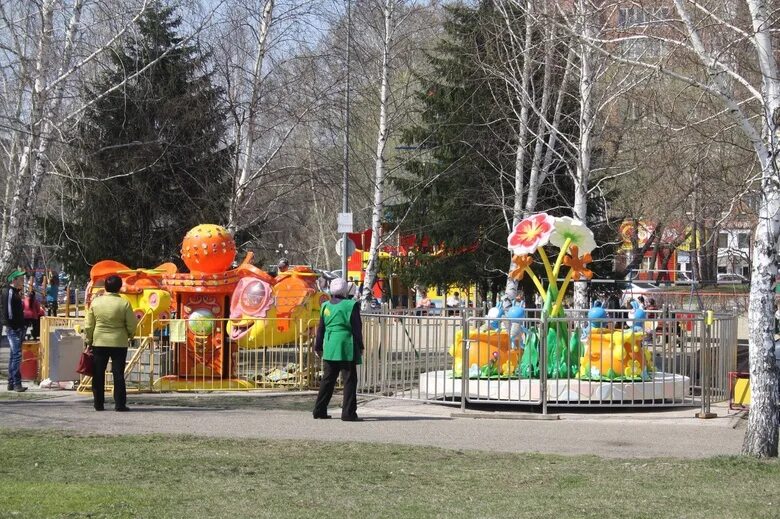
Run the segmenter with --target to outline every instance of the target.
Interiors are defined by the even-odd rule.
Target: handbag
[[[85,376],[93,377],[94,363],[94,356],[93,351],[91,346],[87,346],[82,352],[80,356],[76,372]]]

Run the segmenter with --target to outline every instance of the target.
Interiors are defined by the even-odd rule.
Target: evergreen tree
[[[206,65],[207,56],[195,45],[184,44],[176,32],[180,22],[171,9],[154,4],[138,22],[138,34],[113,52],[113,68],[87,90],[85,97],[94,101],[75,130],[68,168],[70,179],[65,184],[64,218],[55,225],[61,230],[61,257],[67,268],[76,273],[85,271],[87,265],[103,259],[114,259],[134,267],[150,267],[165,261],[178,260],[179,246],[186,231],[201,222],[221,223],[225,218],[230,188],[230,157],[225,145],[225,110],[221,100],[222,91],[213,86]],[[127,79],[123,86],[100,99],[99,94]]]
[[[407,165],[408,177],[394,180],[400,189],[414,192],[411,202],[394,207],[396,216],[407,215],[403,225],[406,231],[431,237],[432,243],[443,244],[451,253],[428,256],[417,254],[407,265],[406,282],[480,284],[485,289],[503,289],[509,254],[506,248],[507,226],[502,199],[510,205],[513,191],[516,148],[515,113],[519,112],[510,96],[500,97],[507,89],[501,80],[486,73],[485,63],[498,67],[497,38],[502,38],[500,32],[493,30],[498,24],[491,2],[481,2],[478,7],[447,7],[446,34],[430,57],[430,74],[421,80],[428,88],[420,95],[424,108],[419,125],[408,129],[404,135],[405,142],[430,149],[424,157]],[[538,208],[567,207],[566,193],[573,194],[572,181],[564,171],[565,164],[560,164],[540,193]],[[529,155],[535,143],[532,139],[529,145]]]

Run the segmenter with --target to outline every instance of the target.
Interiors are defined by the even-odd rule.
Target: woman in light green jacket
[[[129,302],[118,294],[122,286],[122,279],[118,276],[109,276],[104,283],[106,293],[94,299],[87,312],[85,332],[87,345],[91,345],[94,353],[94,366],[92,384],[93,400],[95,411],[104,411],[104,396],[105,372],[109,359],[111,360],[114,390],[115,411],[122,412],[129,411],[126,402],[126,391],[124,373],[129,340],[134,337],[137,324],[137,319]]]

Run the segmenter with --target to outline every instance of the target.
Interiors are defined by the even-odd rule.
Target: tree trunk
[[[315,164],[312,157],[313,143],[309,133],[308,144],[308,158],[313,207],[316,221],[317,220],[319,239],[318,241],[324,255],[326,268],[331,270],[331,257],[327,239],[328,237],[324,224],[325,220],[321,214],[320,210],[317,190],[317,186],[315,180]],[[317,263],[319,266],[319,255],[318,253]]]
[[[243,133],[242,149],[239,155],[239,170],[238,177],[235,181],[233,198],[230,205],[227,228],[234,233],[239,229],[237,220],[244,205],[244,197],[250,180],[255,144],[262,73],[262,69],[266,54],[268,33],[270,29],[274,4],[274,0],[266,0],[263,9],[258,35],[258,43],[256,57],[251,79],[251,95],[247,117],[246,127]]]
[[[534,211],[540,188],[545,179],[548,170],[542,169],[542,161],[545,144],[545,135],[549,122],[547,115],[551,94],[552,84],[553,56],[556,40],[554,26],[545,37],[545,58],[544,62],[545,68],[543,78],[541,103],[538,110],[539,116],[538,128],[535,140],[534,153],[532,158],[526,202],[526,216]],[[549,133],[554,136],[558,128],[554,120],[553,125]],[[562,99],[561,91],[558,99]],[[560,114],[555,113],[554,119]]]
[[[551,170],[558,140],[558,135],[563,109],[563,103],[566,97],[566,91],[573,66],[576,54],[574,45],[571,45],[568,52],[560,88],[558,92],[553,118],[548,137],[544,159],[537,178],[535,178],[532,170],[526,203],[526,214],[534,213],[540,187]]]
[[[758,225],[755,231],[749,309],[749,350],[752,397],[747,430],[742,449],[743,453],[761,457],[778,457],[778,369],[775,351],[774,330],[774,294],[772,288],[777,272],[778,253],[777,248],[780,231],[780,189],[778,185],[778,131],[780,127],[780,77],[771,33],[772,25],[768,20],[768,3],[761,0],[747,0],[753,26],[755,47],[762,78],[761,92],[763,97],[762,140],[752,138],[762,169],[762,193]]]
[[[28,201],[33,183],[31,177],[36,174],[43,174],[43,167],[38,167],[41,157],[33,155],[35,149],[46,151],[47,144],[42,142],[42,133],[48,124],[44,119],[46,96],[46,74],[49,67],[51,42],[53,33],[54,0],[46,0],[41,7],[42,23],[41,35],[39,40],[34,74],[31,116],[31,131],[26,145],[22,152],[19,162],[10,210],[8,212],[8,223],[0,255],[0,273],[7,273],[13,267],[19,256],[27,230],[27,225],[29,220]]]
[[[533,42],[533,19],[534,0],[527,0],[525,12],[525,31],[522,52],[521,92],[517,92],[517,99],[521,107],[517,130],[517,142],[516,146],[513,207],[512,218],[512,229],[521,221],[523,214],[523,198],[525,163],[528,129],[528,123],[530,110],[529,87],[531,79],[531,50]],[[505,287],[504,306],[512,305],[517,294],[517,282],[507,275]],[[507,272],[513,269],[510,251],[510,259]],[[505,15],[505,23],[510,24],[510,18]]]
[[[384,36],[382,54],[382,59],[378,129],[375,163],[375,179],[374,202],[372,212],[372,236],[368,262],[366,267],[364,284],[361,296],[361,308],[365,310],[369,308],[373,291],[372,288],[377,278],[379,249],[382,218],[386,161],[384,153],[388,138],[387,109],[389,90],[389,63],[392,39],[393,25],[394,0],[385,0],[383,12],[384,22]]]
[[[5,181],[2,217],[2,229],[0,232],[0,242],[4,244],[9,224],[9,217],[11,202],[11,196],[13,192],[14,183],[11,179],[15,178],[9,173],[13,171],[19,172],[19,149],[21,145],[21,134],[18,132],[13,132],[9,149],[9,157],[7,163],[6,170],[9,174]],[[20,87],[15,109],[14,120],[21,120],[22,110],[24,103],[24,90]],[[26,76],[26,68],[22,63],[22,77]]]
[[[580,67],[581,71],[579,83],[580,101],[580,111],[579,126],[580,134],[575,183],[575,193],[573,213],[575,218],[587,225],[588,221],[587,206],[589,179],[591,171],[592,134],[594,124],[595,114],[593,98],[594,69],[593,58],[593,51],[587,43],[581,43],[580,48]],[[593,40],[593,29],[586,1],[578,0],[578,6],[582,33],[585,41]],[[579,309],[587,307],[587,282],[575,282],[574,287],[574,307]]]
[[[777,272],[777,259],[778,219],[780,215],[780,194],[774,184],[775,178],[769,178],[764,180],[764,194],[759,215],[759,222],[754,235],[753,264],[748,312],[749,326],[749,352],[751,391],[752,397],[747,429],[742,448],[743,453],[759,457],[778,457],[778,368],[775,350],[774,331],[774,294],[772,288]]]

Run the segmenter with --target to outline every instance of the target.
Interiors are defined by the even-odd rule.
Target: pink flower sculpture
[[[520,256],[528,254],[533,254],[538,248],[547,244],[554,229],[555,219],[551,216],[545,213],[538,213],[524,219],[516,225],[513,231],[508,237],[508,248],[516,255]]]

